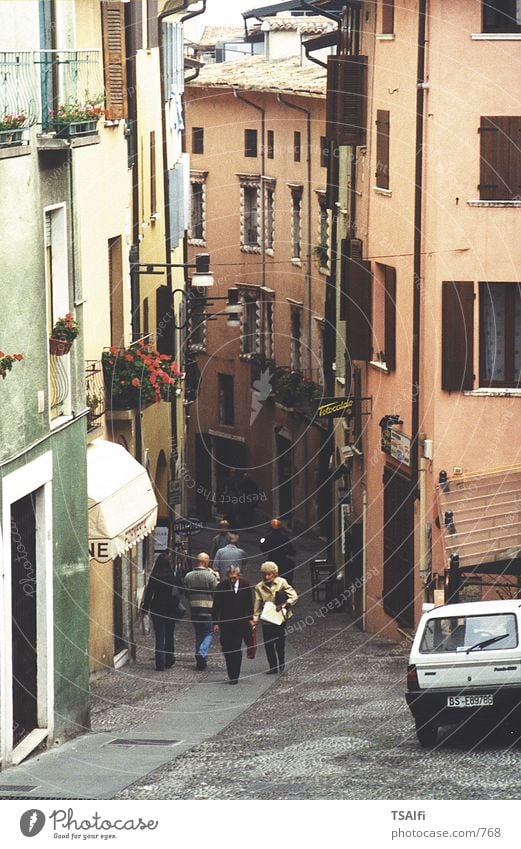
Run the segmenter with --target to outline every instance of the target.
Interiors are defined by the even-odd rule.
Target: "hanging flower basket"
[[[15,362],[20,361],[24,359],[24,355],[20,353],[12,354],[6,354],[2,351],[0,351],[0,378],[5,379],[7,372],[12,370],[12,367]]]
[[[49,342],[49,348],[51,356],[63,356],[69,353],[71,349],[72,345],[71,341],[50,337]]]
[[[177,363],[171,361],[171,357],[159,353],[151,346],[139,341],[123,349],[111,348],[101,354],[108,407],[113,410],[130,409],[146,406],[161,400],[173,401],[180,390],[180,384],[184,377]]]

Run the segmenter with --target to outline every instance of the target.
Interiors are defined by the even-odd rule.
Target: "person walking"
[[[245,551],[238,547],[239,538],[239,534],[229,533],[229,543],[217,551],[213,563],[213,569],[218,570],[222,581],[227,577],[229,567],[233,565],[238,567],[239,571],[244,567],[247,556]]]
[[[223,519],[218,523],[219,531],[213,538],[210,553],[210,558],[212,563],[218,550],[228,544],[229,540],[229,531],[230,525],[227,520]]]
[[[230,684],[238,684],[242,662],[242,646],[243,640],[248,647],[252,642],[253,612],[253,600],[252,587],[241,575],[239,567],[233,565],[228,567],[226,579],[219,582],[214,595],[213,611],[214,631],[216,636],[220,634],[221,647],[224,654]]]
[[[293,587],[294,583],[295,563],[294,558],[296,551],[286,531],[283,527],[280,519],[275,518],[270,521],[270,528],[265,537],[261,538],[260,543],[261,550],[267,557],[269,561],[273,561],[278,565],[279,575],[286,578],[289,584]]]
[[[150,613],[155,635],[155,666],[157,671],[163,671],[173,666],[175,662],[175,649],[174,645],[175,625],[175,614],[180,602],[181,583],[174,573],[170,559],[167,555],[159,555],[155,563],[147,584],[141,605],[142,613]]]
[[[184,579],[184,587],[187,592],[190,608],[190,614],[195,636],[195,651],[196,669],[202,671],[207,668],[209,651],[213,641],[212,615],[213,595],[218,583],[218,578],[210,568],[210,556],[205,552],[201,552],[197,557],[197,563],[194,569],[187,574]]]
[[[264,606],[268,601],[273,603],[278,611],[284,611],[287,620],[293,616],[292,608],[298,600],[297,591],[282,577],[278,577],[278,565],[271,561],[267,561],[261,565],[262,581],[255,586],[254,613],[255,627],[260,618]],[[267,674],[283,673],[285,666],[285,633],[286,621],[279,625],[262,620],[264,646],[269,666]]]

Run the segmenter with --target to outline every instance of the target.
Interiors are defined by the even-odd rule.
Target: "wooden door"
[[[409,480],[391,468],[384,469],[384,551],[383,600],[385,612],[396,620],[402,626],[411,628],[414,624],[414,492]]]

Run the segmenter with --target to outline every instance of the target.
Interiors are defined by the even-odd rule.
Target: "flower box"
[[[96,133],[97,129],[98,119],[86,120],[66,122],[60,122],[54,121],[53,124],[57,138],[73,138]]]
[[[63,356],[69,353],[71,349],[72,342],[67,340],[50,337],[49,342],[49,351],[52,356]]]
[[[21,145],[23,141],[23,129],[19,128],[14,129],[0,130],[0,147],[5,147],[17,145]]]

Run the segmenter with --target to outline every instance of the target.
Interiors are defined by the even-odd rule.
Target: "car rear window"
[[[496,613],[498,614],[474,615],[459,617],[430,618],[426,623],[420,645],[420,653],[428,654],[448,652],[479,651],[507,649],[517,648],[518,644],[518,632],[516,616],[512,613]]]

